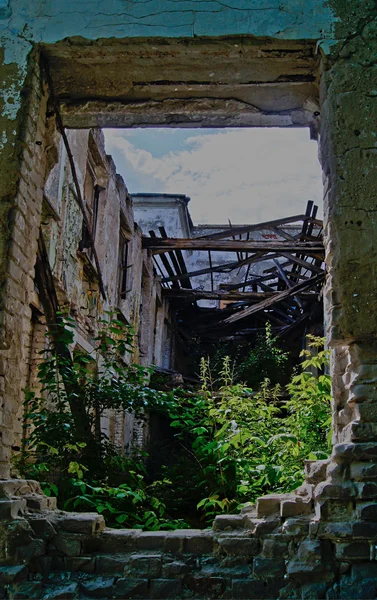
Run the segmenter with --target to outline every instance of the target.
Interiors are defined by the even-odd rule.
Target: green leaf
[[[115,518],[117,523],[122,524],[128,519],[128,515],[126,514],[122,514]]]

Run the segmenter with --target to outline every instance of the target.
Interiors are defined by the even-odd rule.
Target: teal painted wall
[[[0,70],[12,65],[12,82],[0,84],[0,152],[8,144],[14,145],[16,136],[16,122],[21,106],[20,90],[26,75],[28,55],[35,43],[53,43],[68,37],[80,36],[89,40],[112,38],[143,37],[190,37],[240,35],[265,36],[284,39],[331,40],[336,20],[326,0],[82,0],[0,0]],[[9,132],[14,122],[14,133]]]
[[[0,48],[4,47],[4,64],[15,64],[20,82],[26,74],[27,57],[33,45],[40,42],[53,43],[68,37],[78,36],[91,40],[101,38],[156,37],[190,37],[240,35],[265,36],[281,39],[329,40],[332,36],[336,20],[326,0],[90,0],[0,0]],[[15,121],[20,105],[18,94],[0,87],[0,115]],[[0,138],[2,145],[12,140],[2,134]]]
[[[178,37],[240,35],[268,36],[284,39],[321,39],[331,35],[334,21],[334,17],[326,1],[322,0],[121,0],[31,0],[0,0],[0,17],[3,9],[7,21],[7,25],[14,35],[20,34],[27,39],[51,43],[66,37],[81,36],[90,39],[113,37],[157,36]]]

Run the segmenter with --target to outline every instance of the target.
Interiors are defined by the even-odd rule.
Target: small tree
[[[267,379],[273,384],[277,384],[281,382],[286,370],[288,358],[288,353],[283,351],[278,345],[276,337],[272,335],[272,329],[271,324],[267,321],[266,326],[265,333],[257,336],[255,344],[250,348],[245,356],[236,367],[235,372],[237,379],[255,390]]]

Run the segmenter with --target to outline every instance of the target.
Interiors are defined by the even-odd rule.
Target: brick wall
[[[7,476],[9,472],[11,451],[12,446],[20,447],[22,431],[22,404],[28,372],[28,359],[30,354],[31,312],[30,304],[34,293],[34,267],[36,254],[47,160],[46,153],[47,142],[46,135],[46,113],[47,99],[46,88],[41,79],[38,61],[31,64],[32,71],[29,76],[27,95],[28,113],[24,120],[21,133],[22,141],[22,151],[20,177],[17,193],[11,213],[12,227],[8,258],[8,272],[4,292],[3,346],[0,352],[4,367],[0,380],[1,397],[0,452],[0,476]]]

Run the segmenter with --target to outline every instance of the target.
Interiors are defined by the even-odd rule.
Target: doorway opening
[[[124,128],[168,126],[184,135],[186,127],[199,145],[200,132],[193,130],[221,127],[222,131],[207,132],[216,146],[228,135],[248,135],[247,127],[307,128],[315,139],[318,129],[319,111],[314,46],[282,42],[277,63],[264,43],[259,49],[253,43],[244,47],[249,63],[236,72],[240,54],[226,43],[214,44],[210,41],[191,46],[168,41],[165,51],[173,57],[162,81],[159,69],[166,64],[166,55],[162,60],[161,45],[151,47],[152,56],[145,54],[145,43],[112,48],[128,66],[115,72],[121,79],[132,71],[135,80],[131,86],[120,80],[110,87],[105,64],[91,49],[63,43],[43,48],[49,71],[46,147],[50,151],[47,180],[43,186],[44,206],[39,261],[40,291],[47,281],[55,286],[53,308],[63,305],[76,323],[72,344],[81,351],[73,356],[104,350],[94,346],[103,336],[101,318],[116,308],[118,317],[112,335],[124,327],[135,343],[120,364],[136,378],[138,407],[145,407],[144,399],[159,398],[176,386],[189,392],[179,405],[182,410],[197,387],[200,363],[202,381],[209,381],[199,353],[218,343],[239,348],[259,331],[275,343],[277,329],[290,333],[307,318],[307,310],[318,298],[323,275],[323,247],[319,215],[315,202],[307,197],[297,215],[285,210],[280,218],[240,216],[237,223],[229,210],[230,222],[190,222],[188,211],[188,190],[127,190],[127,178],[117,174],[114,160],[107,156],[102,128]],[[97,405],[86,412],[89,425],[85,430],[90,443],[96,444],[104,434],[126,456],[131,445],[139,451],[161,427],[143,413],[119,402],[120,395],[106,395],[106,410]],[[145,234],[141,215],[151,211],[152,193],[170,207],[178,207],[182,234],[171,233],[160,219]],[[209,53],[212,69],[200,83],[193,80],[192,52]],[[259,65],[262,56],[266,59],[264,72],[258,71],[259,82],[250,79],[250,64]],[[86,76],[95,68],[106,77],[93,89]],[[241,482],[233,458],[228,467],[228,483]],[[149,62],[148,82],[137,81],[142,71],[133,61]],[[204,432],[194,418],[187,439],[193,441]],[[224,467],[215,460],[208,465],[209,473],[218,473],[223,486]],[[161,380],[148,386],[145,376],[151,363]],[[228,432],[235,444],[238,433],[235,419],[230,419]],[[205,492],[214,504],[205,502],[206,510],[220,505],[211,494],[212,480]],[[238,396],[248,402],[253,397],[259,406],[264,400],[248,391]],[[224,193],[224,168],[218,168],[217,179]],[[148,156],[139,153],[139,163],[148,169]],[[147,527],[162,526],[156,513]],[[175,64],[178,59],[183,80],[178,82]],[[217,457],[218,441],[215,437],[209,442]],[[127,522],[116,512],[120,524],[135,525],[135,521]],[[257,270],[266,258],[271,261],[261,272]],[[160,468],[158,483],[167,479]],[[229,361],[224,363],[223,373],[229,373]],[[228,490],[223,488],[221,502],[227,498]],[[242,165],[248,164],[248,156],[242,154]],[[210,156],[216,172],[216,156]],[[170,430],[175,419],[170,412]],[[112,324],[106,315],[105,328]],[[140,518],[134,510],[130,518]],[[135,206],[141,216],[135,219]],[[237,190],[246,190],[245,182]],[[179,477],[187,476],[179,468]]]
[[[225,172],[224,157],[207,152],[212,168],[203,167],[200,176],[190,171],[197,191],[173,193],[173,188],[153,188],[152,175],[172,186],[174,169],[179,182],[187,160],[199,165],[205,158],[192,156],[206,144],[238,149],[237,141],[252,135],[253,130],[179,131],[180,144],[190,143],[192,150],[177,158],[173,172],[164,172],[174,160],[172,149],[164,152],[156,141],[160,156],[154,157],[148,149],[136,149],[119,131],[107,133],[107,147],[102,129],[66,129],[67,142],[57,137],[58,159],[50,172],[44,191],[45,212],[41,227],[51,273],[70,318],[74,318],[74,358],[102,352],[95,342],[103,335],[102,316],[116,310],[118,315],[106,319],[118,335],[123,325],[134,338],[132,351],[121,362],[133,374],[135,362],[145,369],[154,368],[150,382],[136,381],[144,395],[148,387],[159,399],[169,392],[176,399],[169,408],[146,403],[144,411],[134,404],[110,403],[99,395],[92,420],[97,444],[105,434],[108,447],[117,448],[124,460],[134,462],[141,451],[149,456],[137,464],[146,471],[142,477],[144,488],[159,488],[162,513],[141,524],[148,527],[195,525],[202,527],[220,510],[233,510],[248,496],[264,492],[263,484],[252,490],[235,469],[239,456],[224,457],[226,470],[210,452],[205,470],[212,475],[197,480],[198,495],[183,496],[177,504],[171,490],[184,489],[182,477],[198,478],[196,466],[204,459],[196,456],[193,445],[197,435],[214,448],[220,443],[214,430],[228,430],[219,413],[211,427],[205,412],[224,384],[217,381],[226,376],[226,403],[239,402],[251,409],[254,426],[258,421],[254,408],[265,407],[267,414],[258,416],[272,427],[266,415],[281,412],[280,424],[287,417],[286,398],[275,388],[286,384],[310,326],[312,333],[322,334],[322,304],[319,298],[324,277],[322,223],[315,200],[301,199],[294,187],[294,176],[290,174],[292,194],[282,189],[278,215],[272,213],[265,196],[260,200],[262,181],[257,182],[258,164],[250,180],[245,166],[260,149],[260,140],[247,157],[245,147],[239,155],[246,160],[231,162],[229,174]],[[212,222],[209,211],[204,223],[192,222],[189,201],[204,210],[203,179],[208,171],[212,182],[217,182],[211,203],[218,218],[221,199],[226,194],[228,221]],[[136,178],[138,167],[149,173],[147,191],[128,190],[127,169],[122,174],[109,152],[112,142],[116,151],[128,156]],[[112,487],[123,481],[128,468],[124,463],[117,476],[109,466]],[[235,445],[239,426],[234,414],[228,432]],[[95,389],[100,376],[88,374],[86,388]],[[269,355],[250,367],[250,359],[267,351]],[[83,220],[78,200],[81,192],[88,223]],[[198,413],[190,401],[191,396],[204,403]],[[226,410],[223,400],[215,400],[213,410]],[[283,178],[288,165],[275,158]],[[85,502],[96,502],[89,494],[82,506],[77,498],[76,507],[86,508]],[[135,526],[136,511],[123,523]],[[269,130],[268,134],[274,142],[281,131]],[[175,412],[178,408],[188,413],[183,421]],[[239,212],[235,223],[231,210],[234,204]],[[166,131],[152,130],[157,141]],[[210,384],[212,392],[203,394],[202,386]],[[242,425],[242,434],[250,430],[250,422]],[[303,169],[297,168],[296,181],[303,175]],[[236,497],[234,487],[245,490]],[[280,160],[286,160],[286,144]],[[298,484],[295,475],[288,486]],[[277,489],[267,477],[265,484]],[[74,169],[70,163],[69,153],[73,155]],[[147,132],[130,131],[131,136]],[[265,159],[274,152],[265,150]],[[229,443],[221,440],[222,450]],[[303,152],[295,149],[302,161]],[[126,482],[132,492],[134,483]],[[271,205],[277,204],[272,193]],[[287,204],[293,214],[285,212]]]

